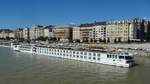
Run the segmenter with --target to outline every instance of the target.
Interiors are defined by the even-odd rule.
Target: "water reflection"
[[[0,84],[128,84],[128,81],[132,81],[131,82],[136,79],[141,71],[144,72],[140,69],[146,70],[148,71],[144,71],[145,75],[149,70],[148,66],[147,68],[139,68],[140,66],[134,68],[128,69],[130,68],[125,68],[112,66],[100,64],[85,62],[75,60],[65,59],[54,57],[26,53],[16,52],[9,50],[2,49],[1,52],[5,52],[4,51],[6,52],[1,54],[3,54],[0,60],[2,60],[0,62],[5,61],[3,64],[0,64]],[[138,82],[134,82],[136,83],[131,83],[134,84],[138,84]],[[143,60],[145,60],[144,57]]]
[[[75,60],[65,59],[60,58],[52,57],[41,55],[34,55],[33,57],[41,63],[44,63],[42,64],[49,66],[53,66],[57,71],[57,68],[61,67],[63,72],[63,69],[68,72],[75,72],[70,74],[72,74],[76,73],[80,74],[82,73],[87,74],[91,74],[96,75],[94,76],[104,80],[115,80],[113,79],[118,80],[126,80],[128,76],[129,68],[125,68],[113,66],[106,65],[93,63],[79,61]]]

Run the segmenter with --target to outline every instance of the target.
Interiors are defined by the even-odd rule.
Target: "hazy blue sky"
[[[80,24],[78,23],[92,22],[96,20],[101,21],[101,20],[120,19],[128,18],[141,17],[150,17],[150,0],[0,0],[0,28],[10,28],[30,26],[34,24],[60,24],[64,24],[75,23]]]

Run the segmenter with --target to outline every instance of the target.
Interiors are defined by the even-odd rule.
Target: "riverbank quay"
[[[12,41],[10,41],[0,40],[0,46],[11,46]]]
[[[11,48],[11,46],[4,45],[0,45],[0,47],[6,47]]]
[[[61,47],[68,48],[81,49],[79,48],[86,49],[99,49],[107,51],[123,51],[128,52],[134,55],[135,56],[150,56],[150,43],[123,43],[111,44],[107,44],[103,43],[97,44],[89,43],[91,44],[87,43],[49,43],[45,44],[37,43],[34,45],[44,45],[54,47]],[[11,45],[12,41],[0,41],[0,46],[3,47],[11,47]],[[22,44],[27,44],[25,43],[19,43]]]
[[[112,51],[123,51],[128,52],[134,55],[135,56],[150,56],[150,43],[125,43],[111,44],[103,44],[105,43],[99,44],[86,44],[83,43],[79,45],[83,47],[94,48],[99,48],[106,49]]]

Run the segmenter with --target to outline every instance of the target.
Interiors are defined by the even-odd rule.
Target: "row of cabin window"
[[[122,56],[112,55],[107,55],[107,58],[113,58],[117,59],[119,56],[119,59],[124,59],[126,57]]]
[[[116,55],[107,55],[107,58],[113,58],[117,59],[119,57]]]
[[[32,48],[29,46],[22,46],[19,48]]]
[[[48,48],[37,48],[40,50],[48,50]]]
[[[74,53],[79,54],[79,52],[80,52],[81,55],[83,55],[83,52],[85,56],[86,54],[87,56],[87,52],[84,52],[79,51],[74,51],[62,50],[58,50],[54,49],[54,50],[51,49],[50,51],[55,51],[62,52],[66,53],[64,52],[69,53],[69,52],[72,53],[73,51],[73,54],[76,54]],[[96,56],[96,53],[93,53],[93,56]],[[99,52],[97,55],[98,56],[100,56]],[[88,54],[91,55],[91,53]]]
[[[76,55],[78,56],[74,55],[73,54],[74,59],[75,57],[79,58],[82,58],[87,59],[87,57],[88,56],[82,56]],[[90,59],[95,60],[96,60],[96,57],[88,57]],[[63,56],[69,56],[68,54],[63,54]],[[97,59],[98,60],[100,60],[99,56]],[[71,55],[70,55],[71,58],[73,56]],[[61,53],[60,55],[62,55]],[[58,53],[57,54],[58,56]],[[93,58],[94,59],[92,59],[92,58]]]
[[[50,51],[55,51],[62,52],[66,53],[64,52],[68,53],[70,51],[66,50],[62,50],[50,49]],[[78,51],[73,51],[74,55],[75,53],[76,52],[76,54],[79,54],[79,51]],[[87,53],[88,52],[84,52],[84,56],[85,55],[87,55]],[[96,56],[96,53],[94,53],[93,52],[93,56]],[[91,55],[92,53],[90,51],[88,54]],[[97,56],[100,56],[100,53],[98,53]],[[81,56],[83,53],[83,52],[80,52]],[[45,48],[45,50],[48,50],[46,48]],[[40,50],[42,49],[40,48],[39,48]],[[72,52],[71,50],[70,53]],[[45,51],[45,52],[46,52],[46,51]]]
[[[89,59],[96,60],[96,57],[88,57]],[[64,54],[60,53],[60,55],[67,56],[69,56],[69,54]],[[80,57],[81,58],[85,57],[83,58],[86,59],[87,59],[87,56],[81,56]],[[79,56],[78,54],[77,56],[75,55],[72,56],[75,57],[79,58]],[[53,53],[52,51],[52,54],[57,55],[55,54],[59,55],[59,53]],[[98,60],[100,60],[99,56],[97,59]],[[71,57],[72,57],[71,53],[70,56]],[[40,52],[41,54],[41,51]]]
[[[21,48],[23,49],[20,50],[29,51],[31,50],[29,49]]]

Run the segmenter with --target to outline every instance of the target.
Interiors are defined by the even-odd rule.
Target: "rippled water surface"
[[[26,53],[16,52],[8,48],[4,48],[0,47],[0,84],[150,84],[150,57],[137,57],[135,58],[137,63],[139,63],[139,65],[135,67],[128,69],[130,68],[124,68],[99,64],[84,62],[73,60],[59,58],[46,56],[42,55],[38,55],[30,54]]]

